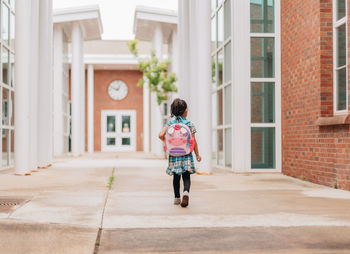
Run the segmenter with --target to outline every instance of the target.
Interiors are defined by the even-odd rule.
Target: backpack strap
[[[174,123],[176,122],[186,124],[187,125],[190,121],[185,118],[180,116],[176,116],[174,120],[172,121],[176,121]]]

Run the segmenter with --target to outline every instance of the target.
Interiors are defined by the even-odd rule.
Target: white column
[[[81,109],[80,107],[81,113],[80,112],[81,122],[81,136],[80,141],[81,149],[81,153],[82,155],[85,151],[85,138],[86,140],[85,132],[86,134],[85,127],[86,127],[85,122],[85,108],[86,104],[85,95],[85,70],[83,45],[84,41],[82,39],[81,54],[81,90],[80,94],[81,98],[80,97]]]
[[[54,0],[45,0],[47,1],[47,5],[46,7],[48,11],[47,19],[48,35],[47,43],[48,45],[48,74],[49,78],[48,87],[48,124],[47,122],[48,130],[48,145],[47,160],[48,166],[51,166],[53,162],[53,126],[53,70],[53,6],[52,1]]]
[[[212,135],[211,130],[211,60],[211,49],[210,44],[211,38],[211,32],[210,19],[211,9],[210,0],[196,0],[196,15],[198,27],[197,30],[197,66],[196,70],[197,76],[197,81],[200,85],[200,89],[197,89],[196,93],[197,99],[197,107],[201,110],[197,112],[198,116],[196,124],[198,129],[196,136],[198,142],[200,155],[202,156],[202,161],[199,165],[199,171],[201,172],[210,173],[212,168],[211,151],[211,139]]]
[[[179,70],[178,77],[179,97],[189,102],[189,76],[190,70],[189,72],[190,65],[188,59],[190,54],[189,43],[189,28],[190,24],[189,19],[189,12],[190,8],[189,7],[190,1],[186,0],[179,0],[178,13],[179,18],[178,23],[178,27],[179,47],[180,51],[179,52]]]
[[[171,67],[171,72],[174,72],[177,76],[178,78],[179,72],[179,52],[178,33],[177,28],[175,28],[172,33],[171,40],[172,40],[171,45],[172,46],[171,51],[171,63],[172,69]],[[169,99],[170,99],[171,103],[176,97],[177,99],[179,96],[178,92],[176,93],[172,93]],[[179,90],[179,83],[178,81],[175,83]]]
[[[151,148],[151,152],[160,156],[163,152],[162,148],[163,146],[159,139],[157,137],[162,128],[162,116],[160,107],[157,102],[157,97],[155,92],[151,92]],[[156,24],[153,38],[152,45],[156,55],[161,62],[162,60],[163,51],[162,53],[163,44],[163,36],[162,29],[160,24]]]
[[[150,150],[150,94],[148,81],[146,81],[143,86],[143,144],[144,152],[149,152]]]
[[[172,72],[175,72],[177,75],[179,71],[179,51],[178,32],[176,28],[175,28],[172,33],[172,57]]]
[[[78,156],[81,152],[81,144],[80,140],[81,136],[81,120],[80,116],[81,112],[81,103],[80,101],[81,97],[80,92],[81,94],[81,83],[82,79],[81,72],[82,71],[81,64],[81,60],[82,34],[78,23],[74,23],[72,27],[72,54],[71,77],[71,90],[72,112],[72,126],[71,149],[74,156]]]
[[[198,96],[197,91],[198,89],[202,89],[202,85],[199,85],[197,78],[199,74],[198,63],[198,58],[202,53],[198,51],[198,43],[197,34],[199,29],[204,29],[202,25],[197,20],[197,16],[198,9],[197,9],[200,4],[198,1],[190,1],[189,10],[190,14],[189,23],[189,43],[188,47],[190,52],[189,53],[189,63],[190,65],[188,69],[187,69],[189,77],[189,83],[188,87],[189,91],[187,98],[187,102],[189,109],[189,113],[188,118],[196,124],[198,118],[203,116],[199,113],[197,107],[197,100]]]
[[[94,68],[92,64],[89,64],[88,67],[87,71],[88,79],[88,152],[93,154],[94,150]]]
[[[51,0],[41,0],[39,6],[39,62],[39,87],[38,110],[38,167],[46,167],[52,163],[52,146],[53,142],[52,131],[52,95],[52,60],[52,5]]]
[[[152,43],[153,50],[154,50],[156,55],[160,61],[162,60],[163,56],[163,34],[161,24],[158,23],[155,25],[153,38]]]
[[[30,87],[27,80],[31,80],[31,69],[27,67],[31,66],[31,43],[29,43],[32,33],[31,30],[31,1],[25,0],[17,0],[15,9],[16,13],[15,22],[16,29],[15,30],[15,48],[16,52],[15,59],[15,66],[16,70],[15,75],[16,84],[15,89],[15,100],[16,104],[15,109],[15,145],[14,149],[15,153],[15,173],[19,175],[30,174],[30,163],[29,159],[30,155],[29,151],[30,145],[30,134],[28,126],[30,125],[30,114],[29,101]]]
[[[54,123],[53,127],[54,133],[54,155],[60,155],[64,153],[64,132],[63,99],[63,29],[61,25],[57,24],[54,28],[54,90],[54,94],[53,98],[54,102]]]
[[[241,17],[249,17],[250,4],[249,1],[232,1],[233,7],[233,19],[232,21],[234,33],[232,37],[233,49],[232,54],[233,72],[232,76],[233,90],[233,96],[232,100],[233,106],[233,130],[232,135],[233,163],[233,167],[234,171],[251,171],[250,156],[250,144],[251,140],[250,119],[250,57],[250,45],[249,36],[250,26],[249,19],[243,18]]]
[[[39,0],[32,0],[31,13],[31,61],[30,69],[31,67],[30,100],[30,151],[29,149],[30,157],[30,167],[32,171],[37,171],[38,161],[38,94],[39,72]]]

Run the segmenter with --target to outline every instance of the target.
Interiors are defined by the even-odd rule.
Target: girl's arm
[[[197,161],[200,162],[202,158],[201,157],[199,154],[198,146],[195,136],[194,132],[193,135],[193,136],[195,143],[194,150],[196,157]]]
[[[158,136],[160,140],[164,141],[167,128],[166,126],[164,129],[163,127],[163,129],[159,134],[159,136]]]

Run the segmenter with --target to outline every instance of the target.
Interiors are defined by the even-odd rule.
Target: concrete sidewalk
[[[189,208],[183,208],[173,205],[172,178],[165,174],[166,161],[143,153],[128,153],[123,154],[100,154],[88,155],[78,158],[65,157],[57,159],[53,167],[33,174],[27,177],[18,177],[7,172],[0,175],[0,197],[24,198],[26,202],[12,210],[0,210],[0,253],[172,253],[322,253],[350,253],[350,192],[332,189],[301,181],[278,174],[235,174],[218,172],[211,176],[193,175]],[[111,191],[106,187],[114,169],[115,180]]]

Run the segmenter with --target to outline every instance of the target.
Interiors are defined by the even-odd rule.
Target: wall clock
[[[108,88],[108,93],[110,97],[114,100],[120,100],[124,99],[127,95],[128,91],[128,88],[124,81],[119,80],[115,80],[111,82]]]

